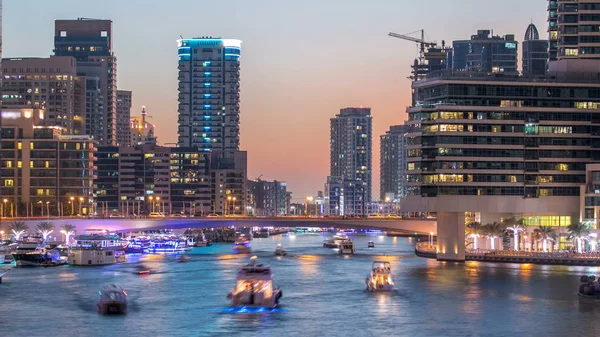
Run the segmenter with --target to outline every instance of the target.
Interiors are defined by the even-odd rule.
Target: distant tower
[[[131,144],[130,125],[131,112],[132,102],[132,91],[121,90],[117,90],[117,141],[120,146],[128,146]]]
[[[535,25],[531,23],[526,30],[522,45],[523,51],[522,58],[523,76],[541,76],[545,75],[547,70],[548,50],[548,40],[540,40],[538,31]]]
[[[149,116],[148,117],[145,106],[142,106],[141,116],[131,117],[131,146],[150,144],[157,145],[157,139],[155,136],[155,128],[153,124],[147,122],[147,118],[153,118]]]

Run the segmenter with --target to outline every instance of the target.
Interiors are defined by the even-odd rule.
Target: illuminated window
[[[556,165],[556,170],[561,171],[565,171],[569,170],[569,168],[568,164],[564,163],[560,163]]]
[[[22,168],[22,161],[18,161],[17,164],[17,168]]]
[[[81,148],[81,144],[80,143],[76,143],[75,146],[76,150],[80,150]]]
[[[49,161],[45,161],[45,168],[49,168],[50,166]]]
[[[408,170],[414,170],[415,168],[415,163],[408,163]]]
[[[5,163],[5,167],[10,168],[12,168],[13,167],[12,162],[13,161],[8,161]]]
[[[119,198],[123,201],[127,200],[127,196],[122,196]]]
[[[553,40],[557,40],[557,36],[558,32],[556,31],[550,31],[550,39]]]
[[[33,161],[30,161],[29,164],[30,168],[33,168],[34,166],[34,165]]]
[[[550,190],[548,189],[540,189],[539,192],[539,196],[550,196],[552,195]]]
[[[509,176],[510,178],[510,182],[512,183],[516,183],[517,181],[517,177],[513,175]]]
[[[578,49],[576,48],[565,48],[564,51],[564,55],[567,56],[577,56],[578,54]]]
[[[38,196],[43,196],[44,194],[44,190],[42,189],[38,189],[37,188],[36,193]]]
[[[33,150],[34,148],[34,143],[32,142],[29,143],[29,148]]]
[[[22,142],[18,142],[17,144],[17,148],[18,150],[22,150]]]
[[[4,182],[4,186],[7,187],[13,187],[14,185],[14,180],[12,179],[5,179]]]

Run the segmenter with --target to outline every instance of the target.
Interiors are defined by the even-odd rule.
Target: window
[[[32,142],[29,143],[29,147],[32,151],[34,148],[34,143]]]
[[[564,48],[564,55],[567,56],[577,56],[578,54],[578,49],[576,48]]]
[[[4,182],[4,186],[7,187],[13,187],[14,185],[14,180],[12,179],[5,179]]]
[[[17,144],[17,148],[18,150],[22,150],[22,142],[18,142]]]
[[[18,161],[17,164],[17,168],[22,168],[22,161]]]
[[[11,168],[13,167],[12,160],[11,162],[10,160],[6,162],[5,165],[6,168]]]

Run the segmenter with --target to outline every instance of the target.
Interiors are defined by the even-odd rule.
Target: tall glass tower
[[[178,40],[179,73],[178,78],[179,83],[178,92],[178,146],[183,147],[198,147],[205,151],[238,151],[240,144],[240,68],[241,41],[233,39],[207,38],[182,39]]]

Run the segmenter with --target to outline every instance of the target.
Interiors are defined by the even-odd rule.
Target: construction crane
[[[436,47],[438,43],[434,42],[429,42],[425,41],[425,33],[423,29],[420,30],[421,34],[421,38],[420,39],[406,35],[399,34],[391,32],[387,34],[389,36],[414,42],[418,43],[420,47],[419,52],[419,60],[422,61],[424,57],[426,47]],[[414,32],[408,34],[413,34],[420,31],[414,31],[416,32]]]

